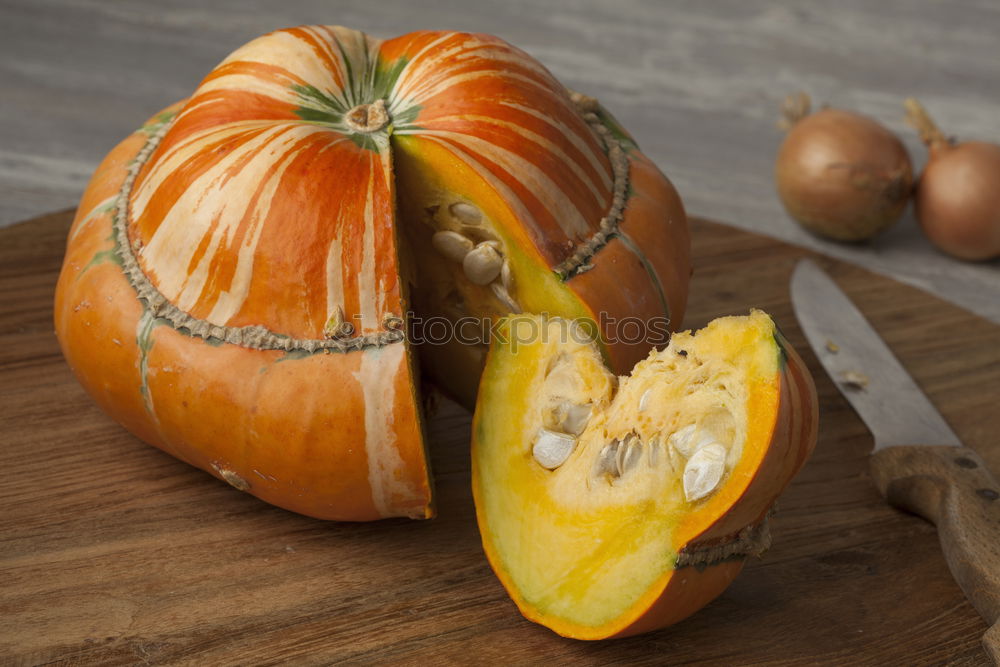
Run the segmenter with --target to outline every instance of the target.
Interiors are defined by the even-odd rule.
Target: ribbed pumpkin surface
[[[385,98],[393,135],[416,137],[418,152],[423,142],[438,145],[489,183],[516,213],[524,234],[548,264],[555,267],[592,234],[610,205],[612,177],[607,155],[559,83],[529,56],[494,37],[453,33],[422,32],[383,42],[350,29],[316,26],[281,31],[259,38],[233,53],[207,77],[182,109],[140,174],[131,193],[129,238],[136,247],[140,266],[163,295],[191,316],[224,326],[260,325],[295,338],[323,338],[324,327],[339,306],[362,334],[381,330],[384,316],[402,314],[394,233],[393,159],[389,132],[353,133],[343,117],[355,107]]]

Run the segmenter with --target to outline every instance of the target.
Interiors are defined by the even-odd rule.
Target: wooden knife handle
[[[995,664],[1000,664],[1000,534],[1000,486],[977,454],[971,448],[947,446],[895,446],[876,451],[871,456],[871,467],[877,487],[891,505],[913,512],[932,522],[937,528],[943,552],[952,574],[968,599],[990,626],[983,638],[983,645]]]

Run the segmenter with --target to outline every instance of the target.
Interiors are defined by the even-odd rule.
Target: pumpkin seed
[[[647,409],[650,395],[651,395],[652,389],[647,389],[641,396],[638,405],[638,411],[643,413]]]
[[[625,455],[630,445],[628,435],[626,438],[621,441],[616,449],[614,465],[614,473],[620,477],[622,473],[624,460]]]
[[[667,442],[679,453],[686,458],[690,458],[701,448],[716,441],[711,434],[697,428],[693,423],[673,433]]]
[[[473,225],[477,225],[481,224],[482,218],[482,213],[476,206],[463,202],[455,202],[449,206],[449,212],[457,219],[464,224]]]
[[[503,287],[508,293],[513,291],[514,283],[509,261],[504,261],[501,270],[501,282]]]
[[[496,242],[485,242],[479,244],[465,255],[463,261],[463,268],[467,277],[474,285],[487,285],[497,278],[502,268],[503,258],[492,244]]]
[[[693,453],[689,448],[689,444],[693,436],[696,429],[695,424],[690,424],[669,435],[668,443],[676,450],[683,455],[688,456]]]
[[[685,466],[683,477],[683,486],[686,499],[690,502],[703,498],[715,490],[722,478],[725,469],[726,449],[720,443],[712,443],[702,447],[692,455]]]
[[[626,442],[624,455],[621,458],[621,466],[619,472],[619,476],[623,476],[634,468],[638,464],[642,457],[643,443],[637,436],[633,435]]]
[[[591,416],[593,406],[589,403],[585,404],[576,404],[564,402],[557,409],[557,414],[561,427],[564,432],[580,435],[585,429]]]
[[[642,443],[636,434],[631,433],[623,439],[616,453],[615,464],[617,475],[620,477],[630,470],[641,457]]]
[[[659,458],[659,452],[661,444],[661,438],[660,434],[656,434],[650,438],[647,444],[648,457],[650,466],[655,468],[658,464]]]
[[[616,461],[617,454],[620,444],[620,440],[614,440],[602,448],[594,464],[592,471],[592,476],[596,478],[617,474]]]
[[[539,432],[532,450],[535,460],[543,467],[550,470],[558,468],[566,461],[576,446],[577,440],[574,436],[541,428]]]
[[[437,251],[445,257],[457,263],[461,263],[469,252],[473,249],[474,245],[472,241],[460,233],[452,231],[439,231],[434,234],[432,238],[432,244]]]

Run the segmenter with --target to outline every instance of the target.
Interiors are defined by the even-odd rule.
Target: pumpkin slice
[[[478,399],[473,438],[473,487],[482,542],[491,565],[524,615],[562,635],[585,640],[635,634],[679,621],[714,599],[736,576],[748,555],[760,553],[768,544],[767,516],[775,499],[806,460],[815,443],[817,423],[815,389],[800,360],[765,313],[753,310],[748,316],[719,318],[700,331],[674,334],[669,345],[637,364],[629,377],[615,378],[581,326],[567,320],[524,315],[505,319],[491,348]]]

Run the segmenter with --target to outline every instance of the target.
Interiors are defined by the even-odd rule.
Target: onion
[[[985,260],[1000,257],[1000,145],[978,141],[958,142],[942,133],[920,103],[911,98],[906,101],[907,121],[918,130],[929,151],[929,158],[917,186],[916,195],[916,215],[926,236],[944,252],[965,260]]]
[[[809,115],[809,96],[801,94],[787,99],[784,108],[786,124],[790,128],[778,153],[775,175],[778,193],[788,213],[805,228],[822,236],[843,241],[858,241],[870,238],[896,221],[905,209],[912,189],[912,168],[906,148],[894,134],[872,119],[850,111],[826,108]]]

